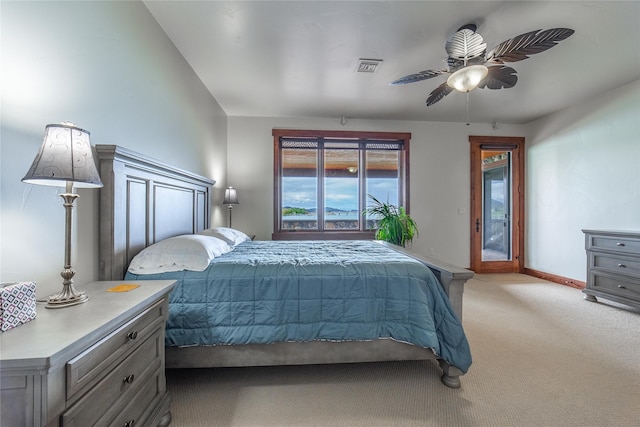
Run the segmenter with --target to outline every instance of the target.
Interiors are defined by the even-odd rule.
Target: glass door
[[[493,137],[471,136],[471,237],[470,241],[471,251],[471,269],[477,273],[493,273],[522,272],[524,268],[522,255],[524,251],[524,137]]]
[[[511,209],[510,196],[511,182],[510,169],[511,157],[510,152],[488,152],[483,161],[483,186],[482,261],[511,261]]]

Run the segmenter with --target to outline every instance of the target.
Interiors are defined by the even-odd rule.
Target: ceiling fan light
[[[477,87],[480,82],[488,75],[488,68],[483,65],[471,65],[460,69],[451,74],[447,80],[447,85],[460,92],[469,92]]]

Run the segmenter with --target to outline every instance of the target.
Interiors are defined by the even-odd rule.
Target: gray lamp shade
[[[225,205],[230,205],[239,204],[237,193],[236,189],[232,187],[227,187],[229,188],[225,189],[225,193],[223,203]]]
[[[75,187],[82,188],[94,188],[103,187],[93,156],[89,132],[70,124],[48,124],[46,128],[43,142],[29,170],[21,182],[32,184],[55,186],[65,186],[68,181]]]

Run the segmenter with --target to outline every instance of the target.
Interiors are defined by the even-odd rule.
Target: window
[[[365,218],[362,213],[368,203],[368,193],[380,200],[403,206],[408,210],[408,169],[410,133],[322,131],[284,130],[274,129],[274,173],[275,177],[274,206],[274,239],[324,239],[372,238],[376,224],[375,219]]]

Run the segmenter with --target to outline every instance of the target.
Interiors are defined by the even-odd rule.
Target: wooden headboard
[[[210,221],[211,187],[215,184],[214,180],[185,171],[116,145],[96,145],[100,172],[104,186],[100,191],[100,207],[99,280],[122,280],[132,258],[142,249],[158,241],[177,235],[195,233],[209,227]]]

